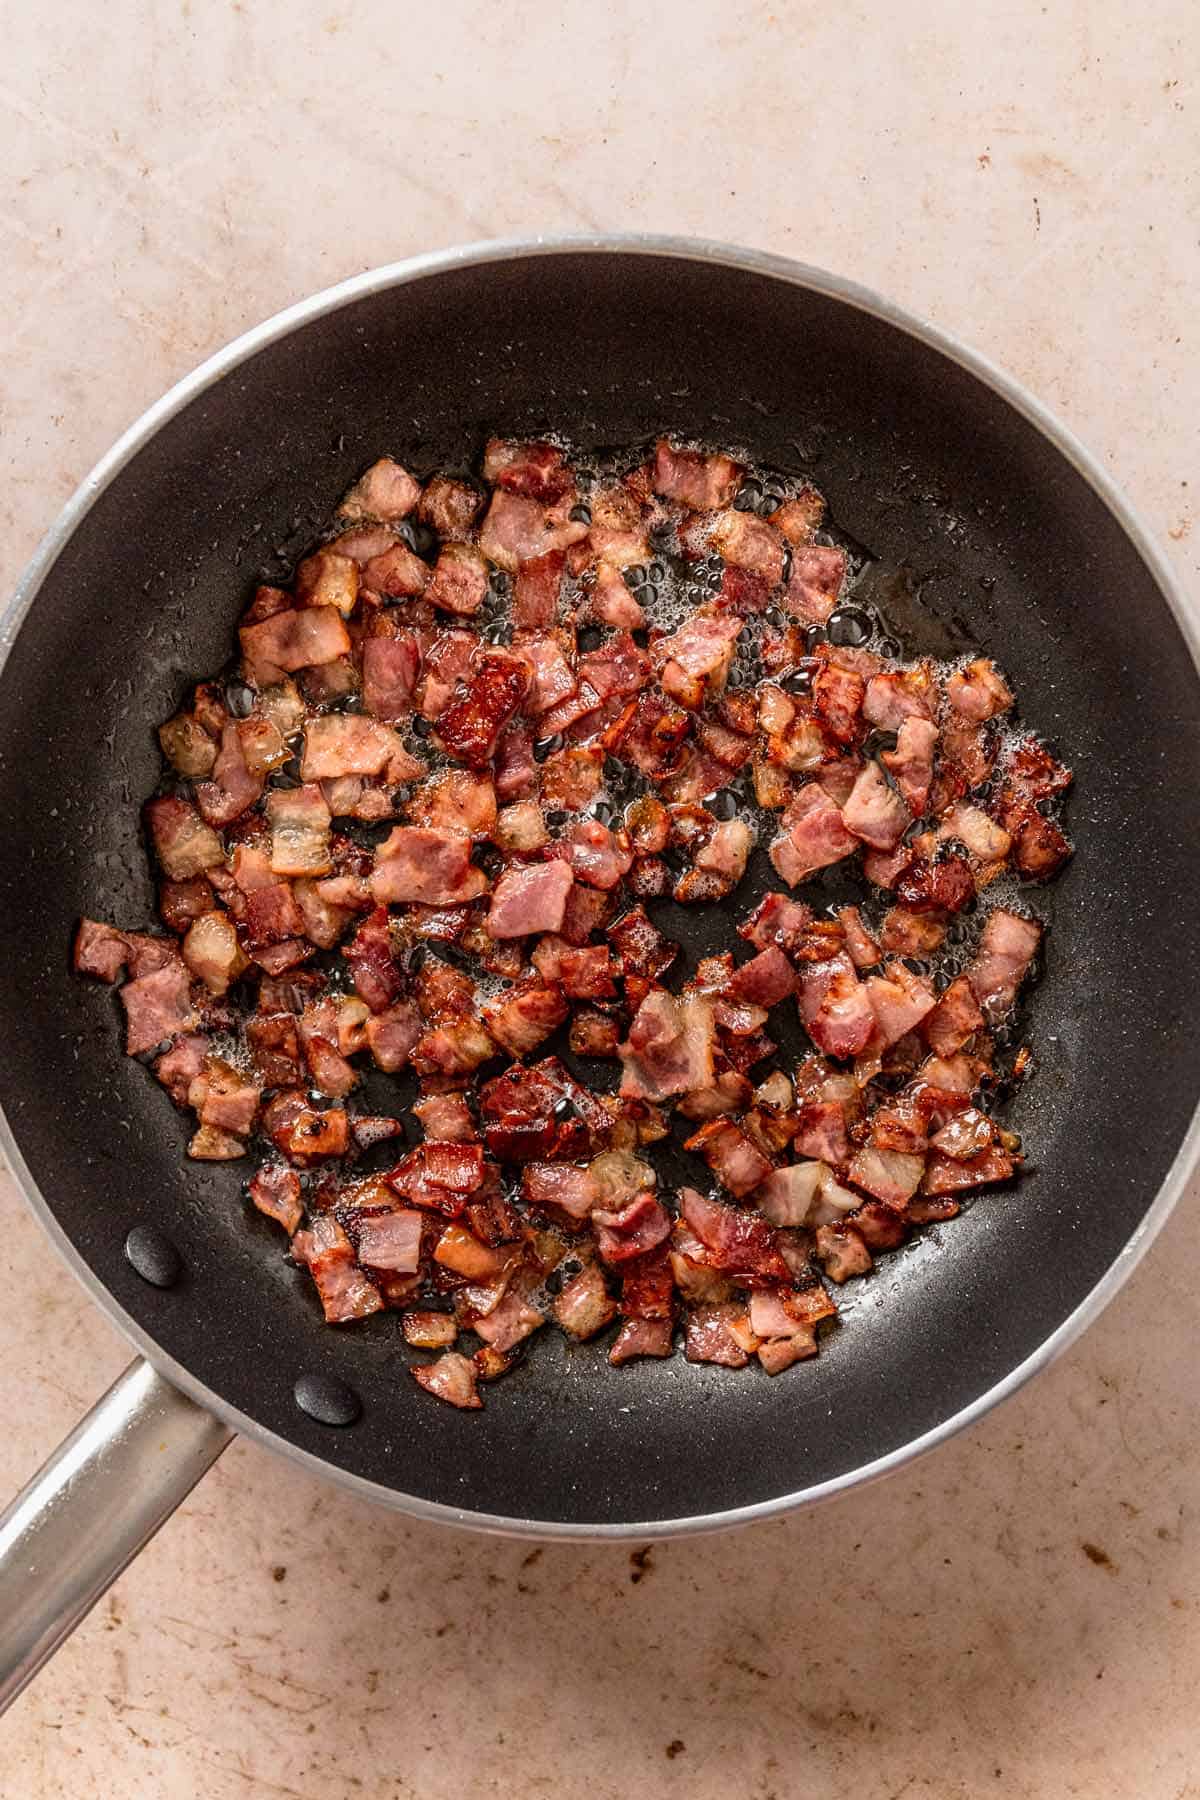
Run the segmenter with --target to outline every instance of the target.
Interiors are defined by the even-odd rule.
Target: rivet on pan
[[[127,1259],[135,1271],[148,1283],[162,1289],[172,1288],[180,1275],[182,1263],[178,1250],[162,1231],[152,1225],[140,1225],[131,1229],[126,1238],[124,1248]]]
[[[295,1402],[300,1409],[316,1422],[333,1427],[342,1427],[355,1423],[362,1411],[360,1396],[347,1384],[332,1375],[307,1373],[298,1377],[293,1390]]]

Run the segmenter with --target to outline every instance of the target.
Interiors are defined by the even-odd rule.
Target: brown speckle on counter
[[[1099,1546],[1088,1541],[1081,1541],[1081,1548],[1089,1560],[1097,1566],[1105,1568],[1113,1572],[1117,1572],[1117,1566],[1105,1550]]]
[[[665,1750],[665,1754],[668,1759],[673,1760],[686,1751],[686,1746],[683,1740],[676,1738],[666,1745]]]
[[[652,1572],[654,1567],[651,1554],[651,1546],[631,1553],[630,1560],[631,1567],[630,1582],[635,1585],[641,1582],[648,1573]]]

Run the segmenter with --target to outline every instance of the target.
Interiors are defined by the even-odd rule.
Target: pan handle
[[[47,1461],[0,1518],[0,1712],[4,1711],[184,1498],[229,1443],[234,1432],[161,1377],[147,1361],[134,1361]]]

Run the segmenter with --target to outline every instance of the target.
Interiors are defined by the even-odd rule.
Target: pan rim
[[[349,278],[280,311],[232,340],[172,386],[122,434],[75,490],[33,555],[0,619],[0,672],[52,566],[99,496],[165,423],[242,363],[301,327],[360,299],[452,270],[544,256],[583,254],[658,257],[709,264],[786,282],[863,312],[941,354],[988,388],[1035,428],[1091,488],[1127,536],[1167,603],[1200,672],[1200,607],[1193,602],[1134,506],[1083,443],[1015,378],[963,341],[859,283],[793,259],[709,239],[649,233],[583,233],[486,240],[414,256]],[[224,1400],[166,1352],[104,1285],[58,1222],[23,1157],[4,1110],[0,1106],[0,1145],[26,1202],[75,1277],[126,1339],[165,1377],[234,1430],[362,1498],[419,1519],[500,1536],[600,1542],[709,1533],[783,1515],[850,1491],[895,1471],[974,1424],[1065,1351],[1120,1291],[1161,1230],[1200,1160],[1200,1101],[1159,1191],[1132,1236],[1093,1288],[1051,1335],[1000,1381],[941,1423],[885,1455],[827,1481],[753,1504],[669,1520],[593,1523],[513,1518],[463,1509],[413,1496],[340,1467],[292,1442]]]

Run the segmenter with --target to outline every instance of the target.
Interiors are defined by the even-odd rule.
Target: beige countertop
[[[457,241],[525,232],[624,228],[710,235],[794,255],[864,281],[971,341],[1035,389],[1117,474],[1195,591],[1200,257],[1200,15],[1184,0],[1135,9],[1107,0],[740,5],[493,6],[457,0],[431,10],[300,0],[285,10],[242,0],[61,0],[53,9],[9,8],[0,89],[3,356],[0,360],[0,560],[5,590],[76,481],[148,402],[224,340],[296,298],[374,264]],[[1200,1391],[1194,1378],[1200,1222],[1193,1192],[1116,1304],[1054,1368],[968,1433],[889,1481],[779,1524],[651,1549],[535,1547],[407,1524],[238,1442],[0,1725],[6,1796],[476,1800],[515,1793],[621,1800],[630,1794],[775,1800],[851,1792],[860,1800],[989,1795],[1164,1800],[1200,1795],[1195,1693],[1200,1673]],[[7,1394],[0,1488],[15,1488],[128,1359],[124,1345],[51,1254],[5,1174],[0,1182],[6,1296],[0,1335]]]

